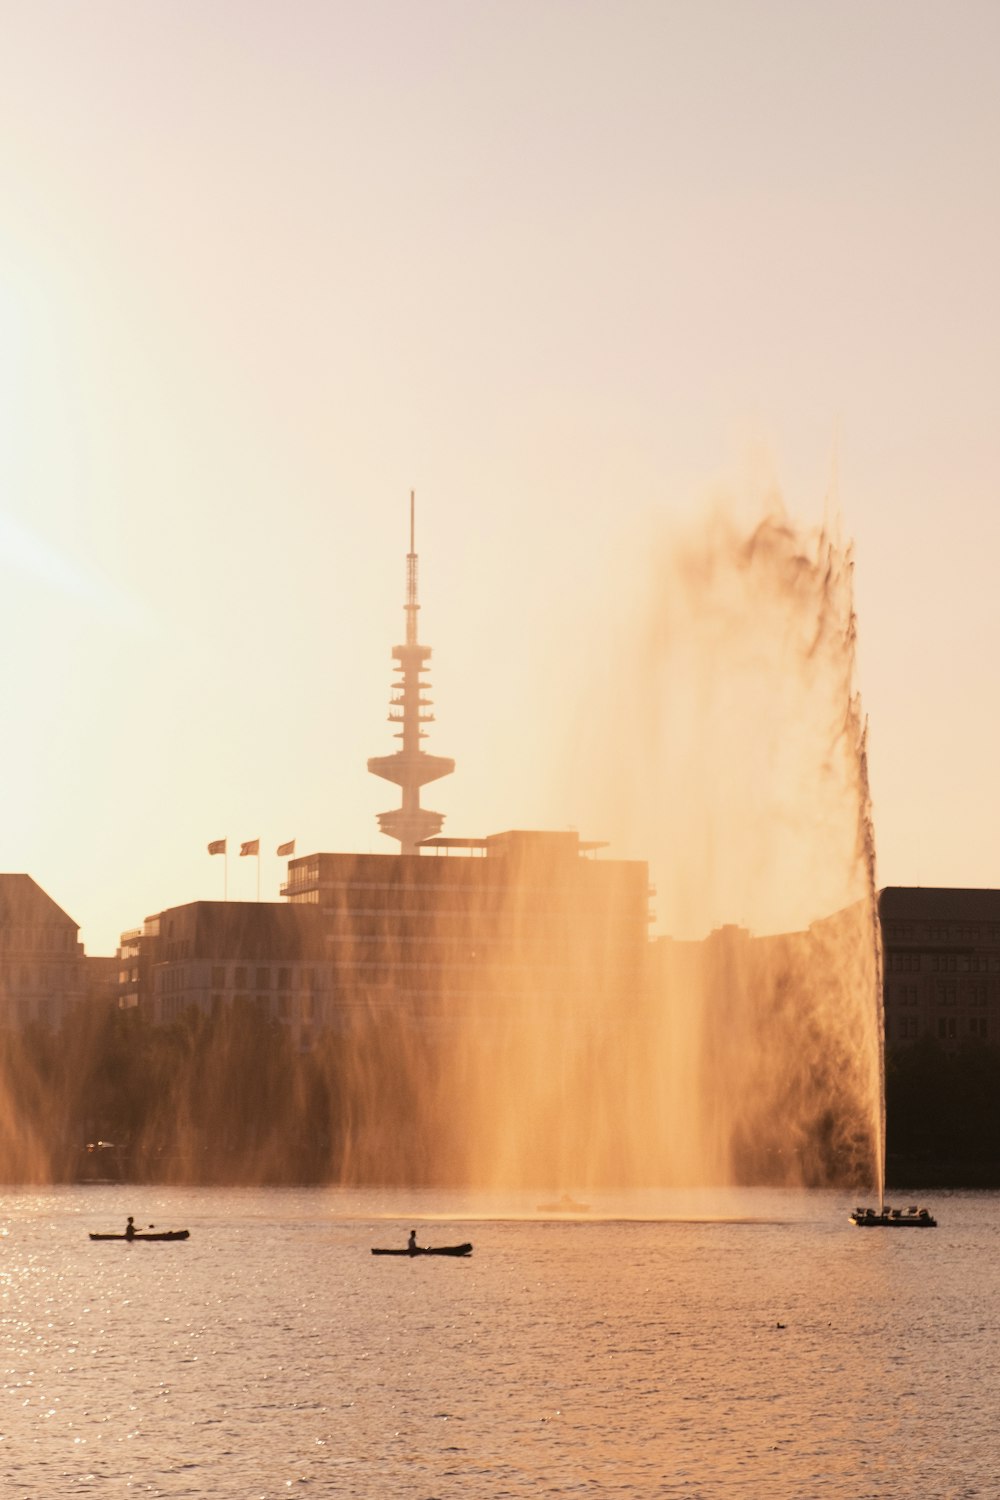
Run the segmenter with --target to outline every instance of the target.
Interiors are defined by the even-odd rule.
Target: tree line
[[[106,1177],[170,1183],[288,1183],[329,1182],[427,1184],[470,1181],[470,1144],[476,1128],[465,1107],[475,1088],[455,1091],[459,1071],[442,1049],[382,1010],[376,1020],[360,1011],[355,1026],[318,1033],[308,1051],[298,1049],[293,1032],[252,1003],[246,1009],[206,1015],[193,1008],[173,1025],[153,1026],[138,1010],[122,1011],[113,1006],[81,1008],[57,1032],[36,1024],[21,1032],[0,1030],[0,1180],[9,1183],[69,1182]],[[906,1049],[890,1051],[886,1065],[888,1186],[1000,1186],[1000,1047],[974,1039],[952,1053],[927,1036]],[[821,1159],[825,1135],[820,1120],[810,1150],[827,1185],[838,1185],[843,1174]],[[772,1181],[758,1154],[737,1168],[746,1183]]]

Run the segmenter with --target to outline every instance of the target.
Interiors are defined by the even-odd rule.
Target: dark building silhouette
[[[880,894],[879,905],[883,945],[885,1033],[887,1049],[905,1047],[924,1037],[932,1037],[951,1053],[968,1041],[1000,1042],[1000,890],[912,887],[885,887]]]
[[[72,1008],[81,1003],[88,995],[89,975],[77,925],[28,874],[0,874],[0,1025],[19,1030],[33,1022],[58,1028]]]
[[[358,1011],[375,1024],[380,1012],[429,1032],[471,1016],[481,1021],[571,995],[581,1010],[613,984],[624,1010],[643,993],[647,947],[648,875],[644,862],[591,859],[598,845],[581,842],[576,833],[513,831],[482,839],[442,840],[424,856],[320,853],[290,860],[283,903],[197,902],[165,910],[123,935],[119,951],[122,1006],[141,1006],[154,1024],[170,1023],[192,1006],[203,1012],[251,1005],[293,1028],[305,1047],[319,1029],[340,1027]]]
[[[139,1006],[155,1024],[170,1024],[191,1008],[210,1015],[229,1007],[237,1012],[254,1007],[261,1015],[290,1026],[300,1046],[308,1047],[317,1030],[331,1022],[328,1006],[331,991],[330,968],[326,955],[326,926],[321,912],[314,908],[295,908],[278,903],[201,901],[167,909],[147,919],[141,928],[123,934],[119,952],[123,977],[120,1002],[127,1008]]]
[[[644,982],[648,934],[648,871],[646,863],[589,858],[600,845],[582,842],[575,832],[519,831],[475,839],[432,839],[424,855],[317,854],[290,861],[284,893],[291,904],[316,906],[325,916],[335,1004],[358,995],[408,1013],[425,1024],[466,1014],[470,1007],[485,1018],[484,1007],[529,1004],[573,990],[582,1009],[596,989],[614,984],[625,1007],[639,998]]]

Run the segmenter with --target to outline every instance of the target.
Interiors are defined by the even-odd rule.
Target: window
[[[213,966],[211,972],[211,985],[213,989],[220,990],[225,988],[225,966]]]
[[[291,987],[291,972],[289,968],[279,968],[278,975],[277,987],[279,991],[288,991]]]
[[[245,966],[239,966],[235,968],[234,977],[234,985],[236,989],[244,989],[247,985],[247,977],[248,971]]]
[[[269,968],[261,967],[256,968],[256,984],[255,986],[258,991],[267,990],[271,988],[271,972]]]

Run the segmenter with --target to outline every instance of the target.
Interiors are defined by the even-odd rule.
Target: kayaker
[[[127,1224],[125,1230],[125,1238],[128,1240],[132,1240],[135,1236],[136,1231],[134,1225],[133,1216],[128,1216]]]
[[[411,1229],[409,1236],[407,1249],[410,1255],[415,1255],[418,1249],[415,1230]]]

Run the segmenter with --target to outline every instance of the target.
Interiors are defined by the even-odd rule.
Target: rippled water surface
[[[189,1191],[84,1187],[0,1195],[0,1311],[3,1399],[0,1463],[5,1498],[73,1495],[434,1497],[621,1496],[872,1496],[997,1497],[1000,1491],[995,1399],[1000,1388],[1000,1196],[932,1194],[937,1231],[855,1231],[846,1220],[853,1201],[839,1195],[753,1192],[595,1200],[580,1220],[532,1220],[535,1200],[322,1191]],[[186,1244],[90,1243],[88,1230],[121,1228],[130,1211],[139,1222],[192,1230]],[[411,1226],[423,1243],[475,1242],[471,1260],[374,1258],[373,1244],[402,1245]]]

